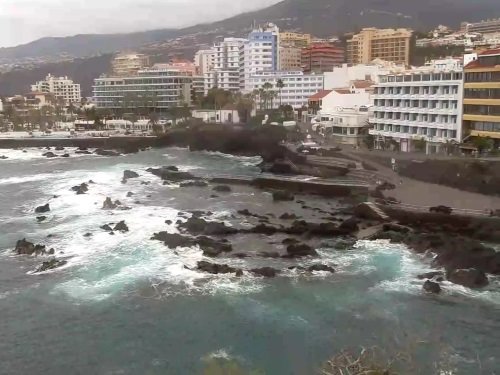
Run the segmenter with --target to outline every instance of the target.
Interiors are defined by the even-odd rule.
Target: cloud
[[[0,0],[0,46],[10,46],[25,43],[45,36],[65,36],[90,33],[110,33],[139,31],[163,28],[172,28],[188,26],[198,23],[218,20],[247,11],[258,9],[278,2],[278,0],[126,0]]]

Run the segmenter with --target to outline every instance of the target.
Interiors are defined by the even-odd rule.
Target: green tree
[[[277,87],[279,91],[279,95],[280,107],[282,106],[282,90],[285,86],[285,85],[282,79],[278,79],[276,83],[276,87]]]
[[[494,146],[494,143],[492,139],[488,137],[483,137],[477,136],[479,137],[474,137],[472,141],[473,145],[477,148],[478,152],[478,153],[482,153],[485,151],[491,150]]]
[[[284,119],[287,120],[293,120],[294,116],[294,110],[292,106],[287,104],[288,105],[281,105],[280,108],[281,111]]]
[[[265,109],[269,109],[269,102],[271,98],[271,97],[270,93],[273,88],[273,84],[272,84],[269,82],[265,82],[262,87],[262,88],[264,91],[264,95]]]
[[[239,97],[236,105],[237,107],[240,122],[247,123],[248,123],[251,117],[251,114],[255,104],[251,94],[247,94],[249,95],[241,96]]]
[[[414,146],[417,151],[424,152],[426,151],[427,142],[426,141],[423,137],[419,139],[414,141]]]

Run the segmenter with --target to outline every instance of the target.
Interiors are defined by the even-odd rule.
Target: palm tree
[[[261,111],[263,108],[263,103],[266,95],[266,91],[262,87],[258,89],[259,103],[259,107]]]
[[[275,100],[278,96],[278,93],[275,91],[270,91],[268,94],[268,96],[270,100],[270,109],[274,109],[274,98]]]
[[[281,93],[282,95],[282,90],[285,86],[285,85],[282,79],[280,79],[282,78],[278,79],[276,83],[276,88],[277,86],[279,92],[280,108],[282,105],[282,98]]]

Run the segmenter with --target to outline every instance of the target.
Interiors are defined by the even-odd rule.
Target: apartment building
[[[471,23],[464,23],[463,27],[467,33],[472,33],[489,34],[500,33],[500,18],[496,18],[498,19],[484,20],[479,22]]]
[[[373,96],[373,116],[369,119],[373,127],[369,133],[375,136],[375,148],[384,148],[391,142],[395,141],[399,146],[400,151],[405,152],[416,151],[425,141],[425,150],[428,154],[440,152],[444,145],[449,142],[462,142],[462,111],[463,81],[463,68],[460,61],[452,59],[446,59],[433,62],[423,67],[398,73],[392,73],[382,76],[379,83],[375,87]]]
[[[243,67],[242,82],[248,80],[250,76],[262,71],[279,71],[279,54],[280,50],[279,29],[276,25],[269,23],[269,24],[252,30],[249,35],[244,47],[243,58]]]
[[[164,112],[170,108],[187,104],[191,104],[191,92],[193,77],[187,73],[174,70],[149,68],[151,69],[140,70],[136,75],[128,77],[102,77],[94,80],[93,91],[93,100],[97,108],[112,110],[121,110],[126,111],[133,108],[141,108],[145,111],[153,111]]]
[[[196,69],[196,74],[202,76],[212,70],[214,66],[215,53],[215,49],[206,49],[197,51],[194,58],[194,62]]]
[[[273,101],[273,107],[278,108],[280,104],[289,105],[297,109],[307,105],[309,97],[323,89],[323,75],[317,74],[305,74],[301,71],[261,71],[250,76],[245,83],[245,91],[250,93],[263,87],[265,83],[270,83],[274,87],[270,90],[276,91],[276,97]],[[282,81],[284,86],[280,91],[277,86],[278,79]]]
[[[345,62],[345,53],[343,48],[335,46],[329,43],[314,43],[309,46],[302,49],[302,54],[301,58],[302,62],[302,68],[304,72],[308,73],[312,72],[317,73],[322,73],[332,71],[335,66],[339,66]]]
[[[158,63],[153,65],[153,69],[157,69],[176,70],[195,76],[197,71],[195,64],[189,60],[174,58],[170,62],[166,63]]]
[[[312,42],[312,38],[311,34],[306,34],[286,31],[284,32],[280,32],[279,37],[280,45],[288,45],[297,47],[301,48],[309,46]]]
[[[473,137],[488,137],[494,140],[496,147],[500,146],[500,49],[492,49],[479,54],[476,59],[467,64],[464,71],[463,125],[466,133]]]
[[[125,76],[137,75],[138,71],[145,68],[149,66],[149,56],[143,54],[129,53],[122,53],[115,56],[112,61],[112,76]]]
[[[343,64],[337,67],[334,67],[332,71],[324,73],[325,81],[325,89],[329,90],[333,89],[349,87],[352,81],[370,81],[375,83],[379,83],[379,77],[391,73],[389,72],[405,71],[406,67],[402,65],[397,65],[393,63],[380,60],[376,60],[369,64],[359,64],[355,65]]]
[[[212,88],[220,88],[228,91],[237,92],[241,90],[241,77],[243,70],[243,50],[247,40],[242,38],[225,38],[223,41],[216,43],[213,48],[213,64],[212,69],[204,73],[205,81],[205,94]]]
[[[280,64],[279,70],[284,71],[295,71],[302,70],[302,48],[291,45],[285,45],[281,44],[280,49]]]
[[[352,39],[347,41],[347,62],[353,64],[367,64],[375,59],[379,59],[394,62],[400,64],[409,65],[410,61],[410,43],[412,35],[412,31],[407,29],[387,29],[363,28],[361,32],[353,36]]]
[[[80,84],[76,84],[70,78],[66,77],[55,77],[49,74],[45,79],[46,80],[39,81],[31,86],[31,92],[49,93],[53,94],[56,99],[63,100],[65,104],[74,103],[81,103],[81,89]]]

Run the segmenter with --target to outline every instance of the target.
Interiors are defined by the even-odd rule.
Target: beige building
[[[31,92],[48,93],[52,94],[57,99],[63,100],[66,104],[73,103],[81,103],[81,89],[80,84],[74,83],[70,78],[66,77],[55,77],[50,74],[44,80],[36,82],[35,84],[31,85]]]
[[[312,41],[312,36],[309,34],[305,34],[293,32],[281,32],[279,35],[280,41],[280,45],[290,45],[298,47],[306,47],[310,45]]]
[[[279,69],[283,71],[298,71],[302,70],[301,60],[302,52],[302,48],[294,46],[288,45],[290,46],[286,46],[280,45],[280,58]]]
[[[143,54],[129,53],[123,53],[115,56],[112,62],[112,75],[121,77],[135,75],[141,70],[149,66],[149,57]]]
[[[353,36],[351,40],[347,41],[347,62],[353,64],[367,64],[376,59],[394,62],[400,64],[409,65],[410,55],[410,44],[412,31],[407,29],[387,29],[363,28],[361,32]]]

